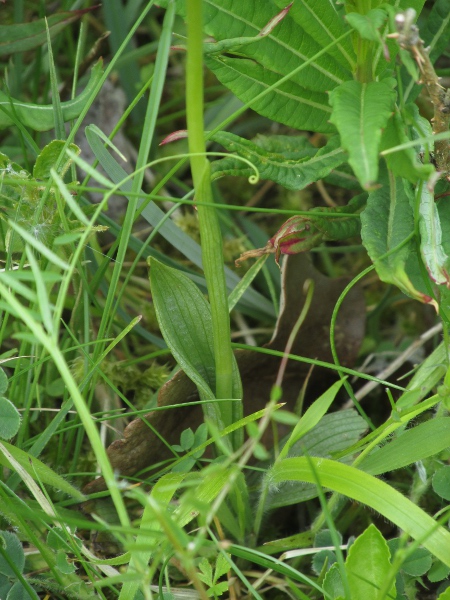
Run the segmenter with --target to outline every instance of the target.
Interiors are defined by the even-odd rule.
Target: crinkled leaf
[[[412,537],[419,540],[422,544],[426,548],[446,565],[450,567],[450,533],[424,511],[388,484],[360,470],[342,463],[324,458],[307,457],[287,458],[275,465],[269,472],[272,485],[276,486],[283,481],[307,481],[314,484],[318,480],[322,486],[349,497],[370,507],[378,512]]]
[[[379,600],[380,596],[380,590],[383,586],[386,578],[389,576],[391,567],[390,562],[390,552],[387,543],[378,529],[372,524],[355,540],[350,549],[345,564],[345,568],[352,598],[360,598],[366,600]],[[389,591],[389,597],[396,598],[395,583]]]
[[[439,417],[422,423],[406,431],[369,455],[358,465],[359,468],[373,475],[377,475],[407,466],[413,463],[438,454],[450,445],[450,417]]]
[[[334,169],[341,165],[347,158],[340,146],[339,136],[333,136],[324,147],[318,149],[312,146],[305,136],[265,136],[259,135],[252,141],[246,140],[228,132],[219,132],[212,136],[213,140],[219,143],[229,151],[249,160],[259,171],[260,178],[271,180],[288,189],[297,190],[302,189],[311,183],[325,177]],[[212,163],[212,171],[215,177],[220,177],[224,175],[249,176],[255,173],[251,168],[240,160],[231,156]]]
[[[370,190],[376,182],[378,177],[378,153],[380,145],[382,129],[386,124],[393,110],[396,94],[390,79],[378,82],[362,83],[355,81],[347,81],[330,92],[330,103],[333,108],[333,113],[330,119],[336,126],[340,134],[342,146],[349,154],[349,162],[363,187]]]
[[[10,439],[16,435],[20,427],[20,423],[21,419],[20,414],[12,402],[4,397],[0,396],[0,438],[5,439]]]
[[[372,9],[363,15],[358,13],[347,13],[346,18],[347,22],[358,32],[361,38],[373,41],[380,41],[380,36],[379,29],[383,24],[387,17],[386,11],[379,9]]]

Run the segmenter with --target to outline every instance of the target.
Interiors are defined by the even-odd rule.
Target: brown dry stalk
[[[445,132],[449,131],[450,113],[450,90],[445,90],[439,83],[440,79],[437,75],[429,57],[429,53],[420,37],[418,28],[414,23],[416,14],[413,9],[409,9],[404,12],[397,14],[395,20],[398,33],[389,36],[397,39],[399,46],[410,53],[417,64],[421,74],[420,82],[427,87],[434,110],[434,115],[432,122],[434,134]],[[450,140],[436,140],[435,145],[435,162],[438,170],[446,175],[450,174]]]

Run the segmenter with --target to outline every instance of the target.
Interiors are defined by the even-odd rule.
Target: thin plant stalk
[[[186,93],[187,117],[189,152],[195,154],[190,160],[196,198],[204,204],[198,206],[199,225],[202,245],[203,265],[211,308],[216,376],[216,397],[220,399],[232,399],[233,387],[233,356],[231,346],[229,313],[223,259],[222,236],[213,198],[210,179],[210,165],[205,155],[205,136],[203,122],[203,53],[202,0],[187,0],[187,61],[186,70],[187,74]],[[221,418],[225,427],[241,416],[233,414],[233,406],[239,403],[220,403]],[[237,409],[242,412],[242,405]]]

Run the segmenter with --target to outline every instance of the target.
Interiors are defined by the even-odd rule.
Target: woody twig
[[[434,110],[434,116],[432,120],[433,133],[447,132],[449,128],[450,116],[450,90],[446,90],[440,85],[438,77],[430,60],[428,49],[424,47],[423,41],[420,37],[418,27],[414,24],[416,13],[412,8],[396,15],[395,20],[397,32],[388,37],[396,38],[400,47],[409,52],[417,64],[420,72],[420,82],[427,87]],[[450,140],[437,140],[435,144],[435,161],[437,169],[448,177],[450,173]]]

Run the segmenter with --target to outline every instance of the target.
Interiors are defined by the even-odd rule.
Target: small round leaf
[[[16,575],[9,564],[3,556],[7,555],[11,561],[16,567],[19,572],[23,572],[25,562],[25,558],[21,542],[15,534],[8,531],[0,531],[0,542],[2,549],[0,552],[0,573],[8,577],[16,579]]]
[[[19,429],[21,419],[20,414],[14,405],[5,397],[0,397],[0,438],[8,440],[15,436]]]
[[[437,495],[446,500],[450,500],[450,466],[442,466],[434,475],[432,481],[432,485],[433,489]]]
[[[6,374],[4,370],[0,367],[0,394],[4,394],[6,391],[8,387],[8,379]]]

